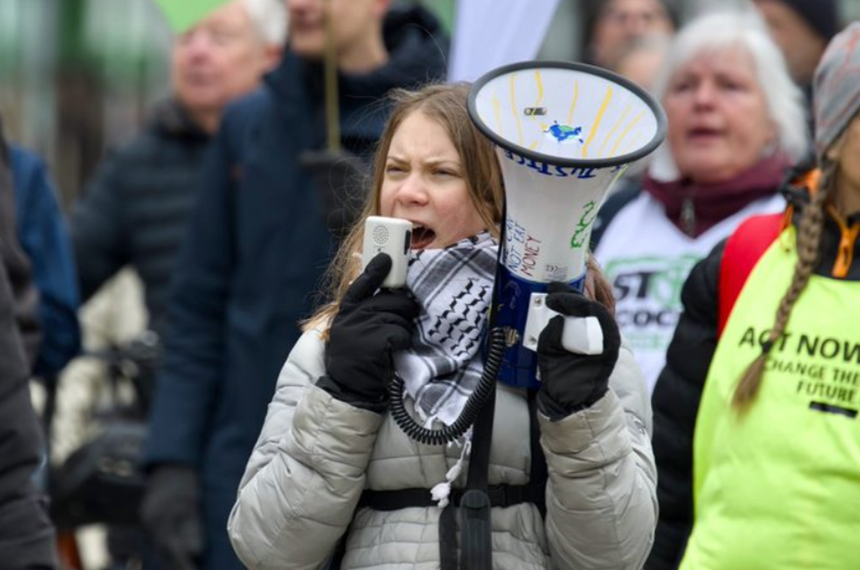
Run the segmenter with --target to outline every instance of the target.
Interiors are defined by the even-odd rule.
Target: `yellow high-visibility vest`
[[[770,352],[759,393],[745,414],[739,414],[730,404],[736,385],[750,363],[759,355],[781,299],[790,284],[797,259],[794,227],[789,228],[768,248],[747,279],[718,344],[703,391],[694,434],[694,528],[681,566],[682,570],[838,570],[860,568],[860,372],[860,283],[813,275],[793,309],[786,330]]]

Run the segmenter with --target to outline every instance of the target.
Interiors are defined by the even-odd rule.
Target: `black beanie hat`
[[[838,0],[779,0],[794,11],[813,29],[822,37],[828,41],[841,29],[840,22]]]

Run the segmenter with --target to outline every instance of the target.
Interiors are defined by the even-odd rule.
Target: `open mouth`
[[[721,132],[715,129],[703,128],[697,128],[691,129],[688,133],[687,138],[692,141],[703,140],[711,140],[720,136],[721,136]]]
[[[411,243],[410,245],[412,249],[424,249],[432,243],[436,236],[435,232],[431,229],[418,224],[414,224],[411,233]]]

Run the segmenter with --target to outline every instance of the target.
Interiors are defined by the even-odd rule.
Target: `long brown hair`
[[[450,138],[461,160],[463,175],[471,203],[484,223],[486,228],[495,238],[499,238],[504,199],[503,182],[498,161],[491,142],[477,130],[468,114],[467,103],[470,86],[464,83],[449,85],[433,84],[416,91],[396,90],[392,92],[393,109],[375,152],[370,190],[364,209],[340,247],[327,272],[325,283],[327,302],[304,325],[305,330],[327,324],[338,311],[340,302],[348,286],[361,273],[361,262],[354,253],[361,251],[364,234],[364,222],[368,216],[381,214],[380,196],[389,149],[395,133],[404,120],[414,112],[420,112],[441,125]],[[610,286],[593,260],[589,258],[585,293],[613,310],[614,304]]]
[[[789,320],[793,307],[806,286],[818,260],[821,237],[825,221],[825,204],[835,185],[837,163],[824,156],[821,166],[821,174],[818,179],[818,186],[813,192],[809,204],[805,207],[799,224],[796,245],[798,258],[791,283],[778,306],[773,325],[767,339],[763,344],[761,352],[745,371],[735,390],[732,401],[733,407],[740,411],[745,411],[755,398],[761,385],[764,367],[771,349],[783,334]]]

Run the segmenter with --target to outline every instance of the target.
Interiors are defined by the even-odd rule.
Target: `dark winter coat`
[[[177,102],[170,100],[156,108],[147,127],[130,141],[105,158],[88,186],[82,199],[74,206],[71,221],[82,299],[87,300],[111,277],[125,265],[132,265],[140,276],[144,286],[145,301],[152,327],[160,330],[166,310],[170,280],[191,209],[203,156],[211,137],[192,121]]]
[[[308,170],[299,163],[303,151],[322,148],[325,141],[321,68],[287,52],[278,68],[266,78],[264,88],[230,107],[223,117],[221,129],[205,162],[198,199],[177,268],[163,368],[156,393],[147,452],[147,465],[178,464],[196,467],[201,475],[207,549],[203,566],[206,570],[242,568],[230,547],[225,528],[241,477],[266,414],[282,363],[300,335],[299,321],[315,309],[314,293],[334,248],[324,225],[320,197]],[[433,33],[439,33],[439,25],[422,9],[390,14],[383,29],[391,60],[367,75],[340,75],[341,138],[347,151],[367,156],[381,133],[387,114],[384,96],[393,87],[415,87],[444,74],[445,54]]]
[[[45,499],[38,494],[33,482],[33,474],[39,463],[41,446],[39,426],[31,405],[28,381],[30,368],[20,336],[20,307],[12,290],[35,291],[30,280],[28,266],[15,239],[14,210],[12,206],[12,191],[5,146],[0,144],[0,242],[0,565],[5,570],[48,570],[56,568],[55,535],[46,511]],[[25,305],[25,314],[35,315],[35,303]]]
[[[4,265],[13,297],[13,309],[19,334],[23,343],[28,364],[28,370],[32,370],[36,360],[42,336],[38,315],[38,293],[32,278],[31,265],[18,240],[15,201],[11,175],[9,150],[0,132],[0,257]]]

